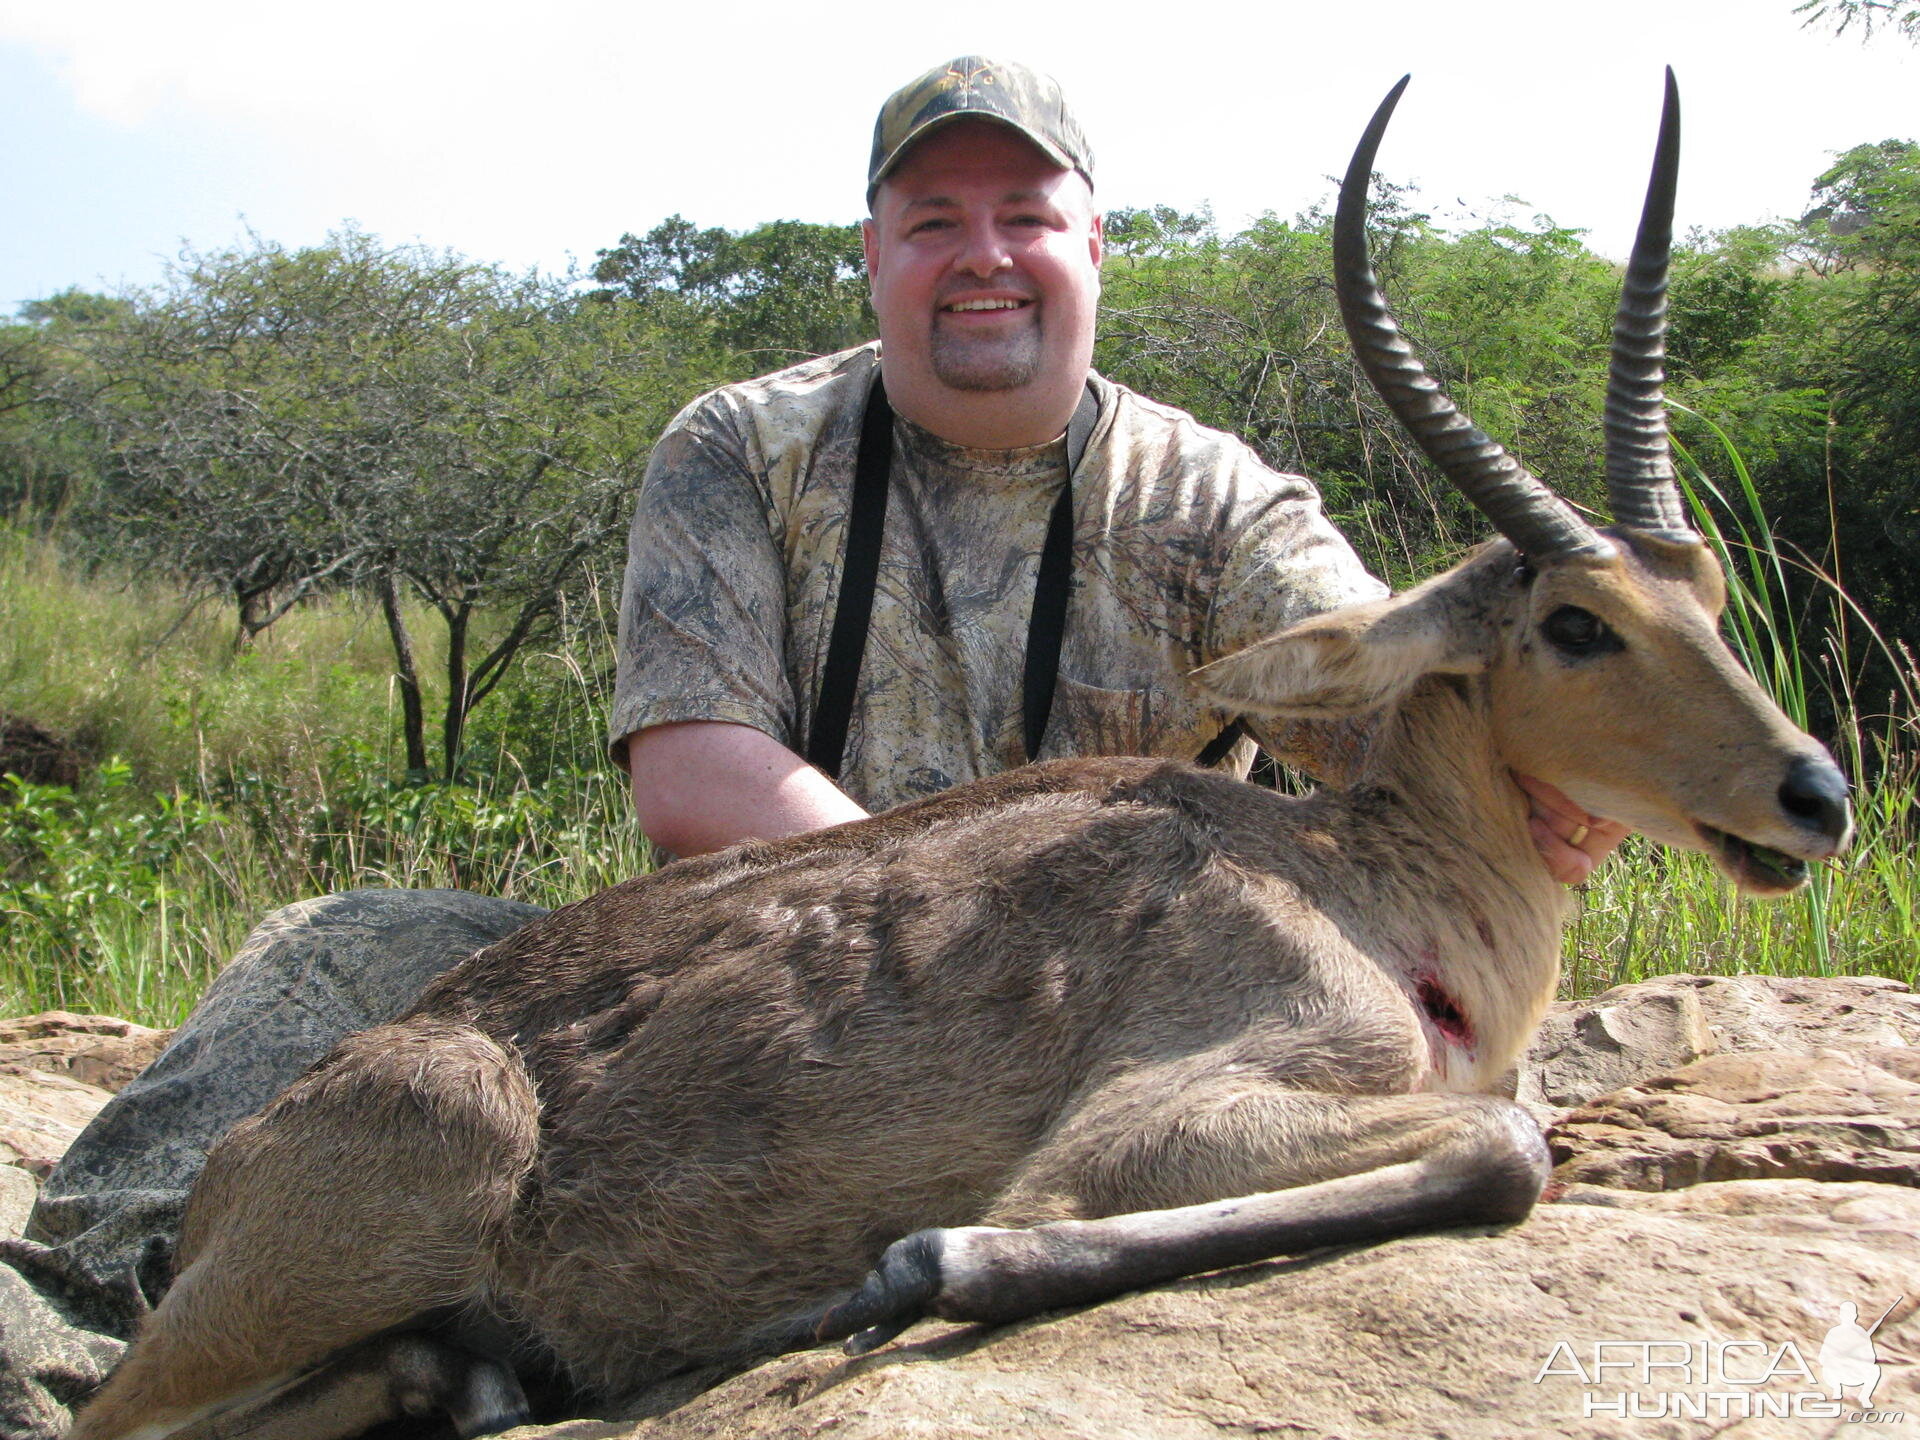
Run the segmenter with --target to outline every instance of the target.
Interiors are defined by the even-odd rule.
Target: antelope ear
[[[1364,714],[1398,702],[1417,681],[1432,673],[1474,674],[1485,666],[1481,654],[1458,645],[1454,628],[1444,623],[1446,602],[1436,591],[1424,587],[1403,595],[1323,613],[1191,672],[1190,681],[1223,708],[1260,717],[1336,719]]]

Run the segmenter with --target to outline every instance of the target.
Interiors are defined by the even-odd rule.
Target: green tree
[[[747,374],[860,344],[874,336],[875,324],[868,301],[860,228],[779,219],[742,232],[700,227],[674,214],[641,237],[626,233],[615,247],[600,251],[592,275],[602,288],[593,294],[604,300],[622,299],[651,307],[673,326],[706,329],[715,344],[732,354],[732,369]]]
[[[1920,549],[1920,402],[1920,179],[1920,146],[1903,139],[1849,149],[1814,182],[1813,205],[1801,222],[1802,253],[1817,260],[1829,315],[1810,358],[1823,369],[1832,422],[1822,458],[1821,490],[1806,482],[1799,487],[1806,508],[1828,510],[1849,579],[1880,617],[1911,643],[1920,642],[1920,580],[1910,560]]]
[[[1829,24],[1836,34],[1844,34],[1855,25],[1859,26],[1863,40],[1871,37],[1876,30],[1891,29],[1911,40],[1920,42],[1920,7],[1909,0],[1802,0],[1793,13],[1807,15],[1804,25]]]
[[[441,751],[449,778],[459,762],[468,715],[496,688],[525,647],[551,639],[566,607],[585,605],[587,589],[613,581],[638,481],[653,437],[704,378],[675,369],[671,342],[641,316],[575,300],[551,287],[542,299],[522,294],[515,303],[479,313],[437,357],[438,373],[429,381],[437,418],[408,454],[411,476],[380,491],[362,525],[374,558],[359,569],[373,576],[394,642],[405,708],[416,709],[421,688],[400,597],[408,591],[428,601],[446,628]],[[410,738],[409,765],[425,760]]]
[[[1920,385],[1920,153],[1910,141],[1888,141],[1850,149],[1815,181],[1808,211],[1795,226],[1748,228],[1696,239],[1677,260],[1671,294],[1674,323],[1669,394],[1722,427],[1740,449],[1778,537],[1810,567],[1838,579],[1887,637],[1920,647],[1920,581],[1909,560],[1920,540],[1920,497],[1912,478],[1920,467],[1920,422],[1913,399]],[[1795,601],[1815,646],[1846,640],[1845,653],[1808,655],[1810,665],[1842,665],[1855,694],[1878,696],[1900,684],[1887,659],[1825,585],[1803,575]],[[1677,430],[1725,483],[1734,484],[1714,435],[1682,416]]]
[[[1479,521],[1432,473],[1352,362],[1331,288],[1330,216],[1317,209],[1285,222],[1269,214],[1234,236],[1219,237],[1205,219],[1162,208],[1110,216],[1109,232],[1120,237],[1107,267],[1105,316],[1096,359],[1106,373],[1247,439],[1270,465],[1313,475],[1335,516],[1378,571],[1402,580],[1428,569],[1442,551],[1479,532]],[[1502,217],[1454,238],[1437,232],[1408,189],[1376,179],[1371,223],[1375,261],[1400,317],[1431,369],[1476,420],[1557,485],[1578,496],[1595,488],[1608,328],[1616,278],[1610,265],[1587,252],[1577,236],[1542,217],[1523,224]]]
[[[317,588],[354,585],[377,595],[388,621],[403,702],[408,768],[427,770],[423,685],[404,600],[417,594],[447,627],[441,769],[456,771],[467,717],[522,650],[548,633],[569,597],[617,564],[618,541],[652,434],[708,373],[684,368],[672,341],[646,315],[584,303],[561,284],[410,246],[391,247],[351,229],[304,250],[259,241],[225,253],[189,254],[161,292],[141,296],[78,333],[87,375],[63,393],[71,416],[96,438],[101,481],[81,527],[121,558],[160,568],[229,595],[237,607],[243,644]]]
[[[91,472],[84,437],[68,424],[57,396],[80,381],[85,363],[73,341],[77,333],[125,311],[127,303],[117,298],[71,289],[22,306],[14,323],[0,322],[0,514],[22,521],[48,522],[88,487]]]
[[[1182,212],[1171,206],[1159,205],[1145,208],[1121,208],[1105,212],[1103,219],[1103,248],[1109,262],[1120,260],[1136,261],[1148,258],[1164,258],[1217,237],[1214,219],[1208,207],[1196,212]]]

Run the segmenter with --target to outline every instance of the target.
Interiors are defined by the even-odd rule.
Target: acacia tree
[[[471,314],[478,268],[454,257],[388,250],[358,232],[346,232],[326,246],[294,251],[261,241],[244,250],[186,255],[160,291],[139,294],[76,334],[87,364],[65,389],[66,407],[99,444],[101,483],[80,521],[115,556],[223,592],[237,606],[237,644],[246,645],[318,585],[348,578],[364,552],[361,517],[384,476],[405,470],[404,453],[430,419],[428,395],[416,393],[413,405],[368,403],[378,390],[403,388],[439,331]]]
[[[425,599],[445,625],[445,700],[440,733],[447,774],[457,765],[467,716],[501,681],[517,654],[550,635],[564,607],[613,566],[651,439],[701,376],[674,368],[670,341],[638,315],[574,301],[552,286],[477,314],[438,355],[435,423],[409,452],[409,472],[379,489],[361,520],[371,575],[393,638],[408,726],[410,767],[425,759],[416,742],[420,679],[400,597],[409,591]]]
[[[702,375],[644,315],[580,302],[560,283],[344,231],[322,246],[293,250],[257,240],[247,249],[187,257],[163,291],[142,297],[85,336],[90,383],[72,388],[68,403],[100,441],[102,482],[87,522],[120,555],[222,590],[236,601],[243,644],[318,587],[360,586],[379,598],[393,644],[410,772],[428,770],[424,687],[406,602],[421,597],[446,627],[446,690],[441,726],[441,771],[455,773],[467,717],[598,563],[606,569],[651,436]]]

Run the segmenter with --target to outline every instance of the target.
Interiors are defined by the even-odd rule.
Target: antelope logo
[[[958,91],[967,98],[973,98],[981,87],[997,83],[991,65],[982,62],[968,64],[968,68],[960,68],[965,62],[956,62],[947,68],[944,78],[949,82],[944,88]]]
[[[1871,1327],[1860,1326],[1856,1305],[1845,1302],[1817,1352],[1818,1377],[1801,1347],[1791,1339],[1775,1343],[1754,1339],[1700,1340],[1599,1340],[1580,1350],[1566,1341],[1556,1343],[1532,1379],[1537,1385],[1561,1376],[1582,1385],[1580,1418],[1740,1420],[1762,1418],[1835,1419],[1851,1424],[1899,1424],[1907,1418],[1904,1412],[1871,1408],[1883,1369],[1872,1337],[1905,1296],[1890,1303]],[[1845,1391],[1858,1387],[1859,1409],[1848,1408]]]

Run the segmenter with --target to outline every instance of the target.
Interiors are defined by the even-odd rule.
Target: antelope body
[[[1336,233],[1342,303],[1361,361],[1405,424],[1506,536],[1406,595],[1309,620],[1197,673],[1196,682],[1240,714],[1330,720],[1370,716],[1371,744],[1350,785],[1294,800],[1173,762],[1099,758],[1016,770],[849,826],[678,863],[542,918],[442,977],[407,1018],[353,1038],[212,1152],[186,1216],[174,1285],[74,1434],[92,1440],[173,1434],[340,1436],[409,1408],[446,1407],[469,1435],[526,1418],[515,1371],[558,1375],[574,1406],[617,1400],[680,1370],[848,1335],[870,1348],[922,1314],[996,1322],[1213,1267],[1432,1226],[1522,1219],[1547,1177],[1543,1140],[1523,1110],[1488,1093],[1521,1053],[1554,989],[1565,895],[1539,862],[1511,771],[1533,774],[1671,844],[1710,849],[1740,886],[1785,891],[1849,834],[1844,783],[1821,747],[1790,724],[1736,665],[1715,632],[1724,580],[1686,521],[1667,469],[1658,379],[1677,121],[1669,77],[1668,115],[1618,325],[1608,470],[1618,528],[1594,531],[1461,418],[1398,341],[1365,261],[1360,212],[1390,95],[1349,169]]]

